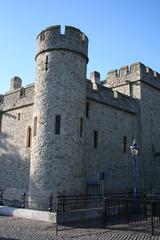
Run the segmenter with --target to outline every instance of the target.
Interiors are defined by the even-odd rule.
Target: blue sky
[[[101,78],[104,79],[108,71],[125,65],[129,65],[134,62],[140,61],[157,71],[160,72],[160,0],[81,0],[0,0],[0,28],[1,32],[0,37],[0,94],[8,91],[10,87],[10,79],[16,75],[22,78],[24,86],[35,81],[35,63],[34,59],[36,46],[36,37],[39,32],[45,28],[52,25],[62,25],[62,29],[66,25],[74,26],[85,32],[89,39],[89,53],[88,76],[91,71],[96,70],[101,73]]]

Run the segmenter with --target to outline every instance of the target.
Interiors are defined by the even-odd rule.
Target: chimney
[[[98,90],[98,88],[97,84],[100,84],[100,73],[96,71],[94,71],[90,73],[90,79],[93,85],[93,89],[96,90]]]
[[[14,76],[11,80],[11,85],[10,90],[15,90],[19,88],[21,88],[22,84],[22,79],[16,76]]]

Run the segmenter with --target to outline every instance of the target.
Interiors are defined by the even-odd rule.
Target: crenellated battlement
[[[114,108],[120,109],[127,112],[134,113],[136,112],[136,107],[137,107],[135,99],[132,98],[126,95],[116,91],[112,91],[111,89],[106,87],[102,85],[99,85],[98,90],[99,91],[95,91],[93,88],[93,84],[89,79],[87,82],[87,98],[91,99],[97,102],[105,104],[113,107]]]
[[[65,26],[65,31],[63,35],[61,32],[61,26],[59,25],[55,25],[57,26],[52,26],[47,28],[40,33],[37,37],[37,41],[38,45],[37,48],[37,53],[36,57],[41,53],[45,51],[60,50],[64,50],[73,51],[78,53],[81,54],[88,59],[88,39],[86,35],[78,29],[74,27],[69,26]]]
[[[0,94],[0,110],[4,112],[10,110],[18,108],[21,108],[25,106],[34,104],[34,84],[32,84],[13,90],[12,90],[3,94]]]
[[[145,81],[149,83],[155,85],[156,83],[159,88],[160,86],[160,73],[157,72],[148,67],[143,64],[139,62],[135,63],[130,66],[126,66],[119,68],[121,69],[116,69],[108,72],[108,74],[104,84],[105,85],[109,87],[112,87],[132,82],[139,80]]]

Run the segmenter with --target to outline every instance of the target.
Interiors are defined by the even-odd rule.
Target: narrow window
[[[56,115],[55,120],[55,135],[60,135],[61,123],[61,116],[60,115]]]
[[[18,122],[20,120],[20,116],[21,116],[19,112],[18,114],[18,118],[17,116]]]
[[[31,128],[32,127],[28,126],[27,131],[26,145],[27,148],[31,147]]]
[[[132,94],[131,83],[128,84],[129,88],[129,95],[132,96]]]
[[[48,69],[48,56],[46,56],[45,67],[45,71],[49,70]]]
[[[123,139],[123,153],[126,153],[127,147],[127,137],[124,136]]]
[[[26,97],[25,96],[25,88],[22,87],[20,90],[20,98]]]
[[[94,142],[94,148],[97,149],[98,145],[98,131],[94,130],[93,140]]]
[[[89,118],[89,106],[90,106],[89,102],[86,102],[86,117]]]
[[[4,97],[1,93],[0,95],[0,104],[3,103],[4,99]]]
[[[34,125],[33,136],[36,136],[37,134],[37,117],[34,117]]]
[[[83,135],[83,118],[80,118],[80,137],[84,136]]]
[[[2,129],[2,114],[0,114],[0,133]]]

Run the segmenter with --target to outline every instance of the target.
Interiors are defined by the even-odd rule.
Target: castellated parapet
[[[106,80],[104,84],[105,85],[108,87],[113,87],[128,83],[130,82],[139,81],[139,80],[144,81],[147,83],[152,84],[158,87],[160,87],[160,75],[159,73],[154,71],[150,68],[139,62],[132,64],[130,67],[128,66],[121,67],[118,71],[118,69],[110,71],[107,76]]]
[[[37,54],[36,56],[43,52],[57,50],[61,50],[63,49],[71,51],[76,52],[83,55],[83,56],[87,58],[88,56],[88,39],[86,35],[78,29],[70,26],[65,26],[65,33],[63,34],[61,34],[61,28],[58,24],[57,26],[55,26],[47,28],[40,33],[37,37]]]

